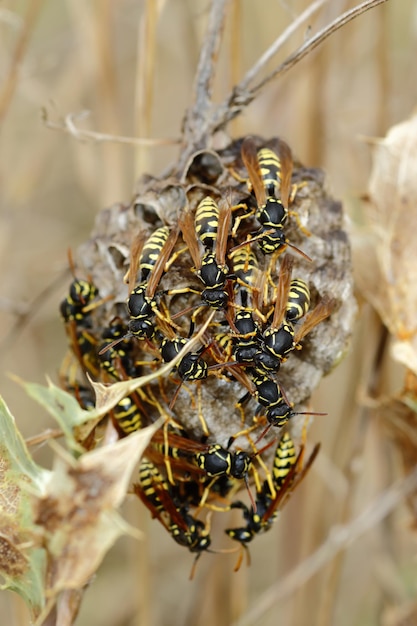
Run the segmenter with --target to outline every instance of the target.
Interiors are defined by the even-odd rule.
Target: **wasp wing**
[[[241,148],[241,156],[248,173],[250,182],[252,185],[258,205],[259,206],[264,206],[266,202],[266,192],[259,165],[256,145],[251,137],[244,138]]]

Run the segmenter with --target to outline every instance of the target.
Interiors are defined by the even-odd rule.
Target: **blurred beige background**
[[[171,145],[147,148],[107,141],[83,141],[45,126],[40,113],[45,107],[52,122],[89,109],[90,116],[75,123],[81,128],[114,135],[178,138],[184,110],[192,98],[192,85],[209,6],[208,0],[11,0],[0,3],[0,285],[0,389],[25,436],[37,433],[51,423],[43,411],[30,401],[8,377],[9,371],[31,381],[44,382],[46,373],[54,379],[67,344],[57,308],[69,285],[67,250],[87,239],[97,211],[117,201],[130,201],[138,175],[146,171],[157,174],[175,158],[176,148]],[[252,543],[252,567],[231,575],[236,556],[203,555],[194,582],[187,581],[193,557],[178,545],[132,501],[125,508],[130,521],[150,530],[150,541],[141,545],[128,538],[118,541],[87,592],[77,624],[108,626],[229,624],[248,607],[256,607],[263,592],[322,543],[338,516],[348,494],[352,497],[349,515],[358,514],[396,475],[396,459],[377,420],[369,421],[354,405],[376,326],[370,311],[364,306],[350,356],[320,387],[313,406],[329,416],[317,418],[309,439],[323,443],[319,462],[271,532]],[[326,169],[332,195],[344,201],[347,212],[358,224],[362,221],[360,197],[366,192],[371,163],[370,148],[363,137],[383,136],[390,126],[408,117],[416,105],[417,5],[411,0],[392,0],[345,26],[280,80],[272,83],[229,129],[234,136],[251,133],[285,138],[300,162]],[[337,573],[325,568],[300,590],[260,615],[253,623],[265,625],[280,624],[397,625],[395,609],[413,601],[416,585],[415,546],[408,529],[407,513],[401,509],[351,546]],[[214,94],[220,101],[239,77],[309,3],[305,0],[230,1]],[[29,623],[24,609],[17,597],[3,591],[0,595],[0,624],[15,626]],[[313,32],[355,4],[347,1],[330,0],[311,22]],[[307,29],[301,29],[277,56],[278,63],[303,42]],[[386,384],[397,388],[402,375],[387,363]],[[350,490],[346,467],[353,471],[354,491]],[[148,37],[153,15],[155,19],[154,41]],[[12,62],[23,43],[20,63]],[[35,458],[47,462],[48,455],[41,451]],[[21,314],[26,314],[26,324],[17,328]],[[34,21],[26,34],[24,24]]]

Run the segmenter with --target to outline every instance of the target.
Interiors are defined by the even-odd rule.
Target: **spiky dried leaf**
[[[39,545],[39,533],[33,521],[32,508],[31,504],[33,495],[42,496],[49,473],[34,463],[30,456],[23,439],[17,428],[13,417],[2,399],[0,398],[0,487],[0,573],[4,580],[3,588],[13,590],[24,598],[34,617],[40,612],[44,601],[43,589],[46,564],[46,555]]]
[[[76,461],[67,454],[58,455],[44,495],[36,499],[36,522],[43,532],[45,547],[49,557],[48,576],[48,595],[52,596],[65,589],[76,589],[85,585],[94,573],[108,550],[120,535],[128,531],[127,525],[118,514],[116,510],[124,499],[132,472],[155,431],[161,426],[158,422],[122,440],[85,454]]]

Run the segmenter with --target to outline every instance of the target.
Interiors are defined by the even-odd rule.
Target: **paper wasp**
[[[150,444],[161,455],[168,456],[174,470],[179,467],[181,472],[188,472],[195,475],[200,479],[219,477],[225,475],[240,479],[247,473],[251,463],[251,456],[243,451],[230,452],[218,444],[204,444],[169,432],[167,441],[160,439],[160,435],[156,433]],[[179,464],[174,462],[181,460]]]
[[[203,302],[215,309],[221,309],[226,307],[228,300],[228,294],[226,290],[226,284],[229,277],[229,271],[226,261],[226,250],[231,218],[231,212],[229,207],[219,208],[215,201],[207,195],[199,204],[193,220],[191,212],[187,211],[181,216],[179,222],[184,240],[187,245],[198,275],[204,286],[201,296]],[[199,241],[204,249],[204,254],[200,255]],[[187,291],[193,292],[192,288]]]
[[[273,318],[269,327],[263,332],[261,343],[262,350],[256,355],[255,362],[256,367],[262,371],[269,372],[277,372],[281,363],[295,346],[294,338],[295,332],[293,324],[299,320],[308,310],[310,299],[309,289],[305,282],[300,279],[291,280],[291,272],[293,264],[292,257],[286,255],[281,264]]]
[[[218,444],[203,444],[179,435],[171,433],[164,435],[156,433],[148,448],[147,455],[157,464],[165,463],[170,465],[169,472],[179,481],[183,480],[185,476],[192,477],[206,488],[202,496],[201,503],[205,502],[214,484],[226,478],[244,480],[247,489],[252,503],[253,499],[249,487],[249,473],[253,460],[271,446],[271,442],[261,449],[250,454],[242,450],[231,451]],[[230,443],[235,439],[231,438]]]
[[[310,291],[308,286],[302,279],[295,279],[291,280],[289,292],[286,307],[285,316],[286,322],[296,323],[307,314],[310,306]]]
[[[290,147],[283,141],[278,139],[278,155],[268,148],[257,150],[252,138],[248,137],[242,142],[241,153],[242,159],[248,172],[250,184],[256,197],[257,204],[256,217],[260,224],[260,229],[255,238],[258,242],[260,248],[264,254],[271,254],[288,246],[309,260],[312,260],[289,241],[285,235],[284,228],[288,219],[289,213],[288,207],[290,198],[293,163]]]
[[[114,318],[102,333],[102,342],[98,350],[98,354],[101,367],[113,378],[118,379],[128,377],[135,377],[139,375],[137,367],[135,365],[133,355],[133,345],[131,340],[127,336],[127,329],[125,323],[119,318]]]
[[[268,421],[271,426],[280,427],[284,426],[289,419],[295,414],[292,410],[292,406],[288,402],[283,394],[279,385],[267,375],[255,369],[250,369],[251,375],[256,390],[255,395],[260,405],[266,408],[265,414]]]
[[[208,550],[211,543],[211,539],[204,523],[191,515],[188,511],[188,506],[176,501],[170,486],[153,463],[147,459],[143,459],[139,468],[139,482],[134,485],[134,490],[151,513],[153,517],[158,519],[177,543],[188,548],[191,552],[197,553],[197,559],[202,552]]]
[[[136,271],[138,265],[139,277],[139,284],[131,290],[127,303],[128,312],[130,317],[127,336],[134,336],[141,339],[153,337],[154,331],[153,317],[157,314],[157,304],[155,296],[156,290],[176,242],[178,235],[177,229],[170,232],[168,225],[157,229],[150,235],[143,245],[140,253],[142,239],[141,235],[134,247],[134,252],[129,271],[129,285],[130,289],[136,278]]]
[[[208,374],[208,365],[201,357],[202,353],[207,349],[204,345],[200,350],[186,354],[177,364],[176,369],[182,381],[191,381],[200,380],[206,378]],[[162,340],[160,346],[160,353],[164,362],[167,363],[174,359],[187,344],[189,340],[176,334],[170,326],[161,320],[159,325],[162,331]],[[192,334],[193,325],[191,325],[190,333]]]
[[[116,404],[112,411],[112,416],[117,428],[124,434],[127,435],[144,427],[144,416],[132,396],[127,396]]]
[[[97,287],[89,280],[77,278],[75,274],[75,268],[73,258],[70,250],[68,250],[68,258],[71,272],[74,278],[70,286],[68,296],[60,303],[60,312],[65,324],[73,323],[78,326],[91,327],[90,311],[97,305],[91,303],[99,294]]]
[[[256,257],[249,245],[247,245],[234,251],[230,257],[233,262],[233,271],[237,281],[238,296],[240,304],[233,304],[237,310],[233,322],[233,329],[235,333],[232,339],[233,352],[236,362],[244,364],[253,362],[260,350],[260,328],[254,318],[254,309],[250,302],[253,298],[253,294],[259,277],[258,264]]]
[[[70,286],[69,293],[67,297],[60,303],[60,313],[65,323],[74,322],[78,325],[90,326],[90,309],[87,308],[91,303],[99,294],[97,287],[92,283],[83,279],[74,278]]]
[[[250,467],[253,456],[241,450],[233,452],[227,450],[218,444],[209,444],[201,443],[173,433],[169,433],[166,440],[158,431],[150,443],[150,456],[152,452],[152,448],[158,452],[160,460],[162,456],[168,457],[173,466],[174,471],[178,467],[180,472],[189,472],[202,478],[212,478],[227,475],[233,478],[242,479],[247,473]],[[155,461],[156,457],[150,457]]]
[[[260,405],[256,413],[261,413],[264,406],[265,408],[265,415],[269,424],[256,441],[257,444],[260,441],[271,427],[282,428],[294,415],[326,415],[326,413],[310,412],[297,412],[293,411],[294,405],[289,402],[284,391],[276,381],[272,379],[266,374],[255,369],[251,369],[250,371],[253,382],[255,386],[255,395]],[[248,392],[238,403],[240,405],[244,404],[250,396],[252,392]]]
[[[271,492],[270,485],[266,479],[256,494],[256,507],[249,507],[241,501],[233,502],[230,508],[237,508],[243,510],[243,516],[246,526],[226,529],[226,534],[232,539],[241,543],[244,548],[247,543],[251,542],[256,535],[268,531],[277,516],[278,510],[282,508],[296,488],[304,478],[311,467],[321,446],[317,443],[303,468],[304,447],[302,446],[298,455],[296,455],[293,441],[288,433],[284,433],[277,446],[272,474],[275,493]],[[236,568],[240,567],[240,562]]]

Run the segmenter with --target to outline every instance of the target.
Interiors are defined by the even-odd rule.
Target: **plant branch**
[[[247,72],[236,88],[237,89],[242,92],[248,88],[250,84],[261,71],[264,67],[279,50],[297,30],[302,25],[329,0],[317,0],[311,4],[297,17],[296,17],[286,29],[273,43]]]
[[[244,108],[249,105],[264,87],[268,83],[275,78],[284,74],[322,43],[331,35],[352,20],[387,0],[365,0],[365,1],[341,15],[308,40],[293,53],[281,64],[263,79],[250,89],[247,89],[248,79],[246,75],[242,82],[235,86],[231,93],[217,109],[216,116],[213,116],[211,132],[216,132],[241,113]],[[251,81],[254,77],[254,68],[252,68],[250,75]],[[259,62],[253,67],[259,66],[259,70],[264,65]]]
[[[29,44],[30,37],[32,34],[36,21],[44,0],[32,0],[29,4],[25,21],[17,42],[11,61],[10,69],[0,93],[0,123],[2,122],[7,113],[17,86],[19,75],[19,71]]]
[[[193,106],[187,111],[183,122],[184,142],[188,156],[193,149],[201,143],[210,131],[210,125],[212,101],[211,100],[213,83],[224,24],[225,20],[227,0],[212,0],[210,15],[206,33],[201,51],[194,86],[195,97]]]
[[[175,139],[137,138],[110,134],[93,131],[79,129],[75,123],[75,119],[83,119],[89,115],[89,111],[82,111],[78,113],[70,113],[65,116],[64,121],[59,123],[51,121],[45,108],[42,108],[42,119],[46,127],[53,130],[58,130],[71,135],[75,138],[80,141],[113,142],[133,145],[158,146],[163,146],[180,143],[180,139]]]

